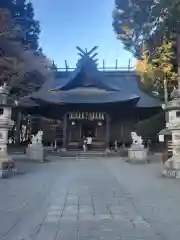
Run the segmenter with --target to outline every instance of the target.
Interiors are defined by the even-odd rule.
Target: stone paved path
[[[106,240],[170,240],[179,239],[180,233],[179,227],[180,221],[180,199],[179,182],[175,180],[164,179],[159,176],[160,168],[159,164],[143,165],[134,166],[124,163],[121,159],[84,159],[79,160],[69,159],[59,160],[55,159],[50,163],[38,165],[31,171],[11,179],[0,181],[0,240],[93,240],[103,239]]]

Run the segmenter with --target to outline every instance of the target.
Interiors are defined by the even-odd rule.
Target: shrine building
[[[98,54],[94,53],[96,47],[88,52],[78,48],[80,57],[76,68],[72,71],[67,69],[63,70],[58,70],[55,77],[46,81],[42,87],[36,92],[25,98],[21,99],[21,103],[24,109],[28,101],[28,107],[26,110],[30,114],[40,115],[48,119],[49,124],[44,125],[43,129],[46,140],[52,141],[56,140],[59,146],[65,150],[73,148],[81,148],[83,137],[92,136],[92,149],[109,149],[116,140],[119,145],[131,143],[131,132],[133,131],[135,123],[143,119],[148,118],[160,111],[161,107],[161,102],[157,99],[150,96],[143,92],[140,87],[140,79],[138,75],[135,71],[130,69],[126,70],[120,70],[116,69],[112,70],[98,68],[95,57]]]

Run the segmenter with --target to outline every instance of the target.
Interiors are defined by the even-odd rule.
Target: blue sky
[[[102,65],[102,59],[105,59],[105,64],[108,66],[115,66],[115,60],[118,59],[118,66],[127,67],[129,59],[132,59],[132,63],[134,66],[135,61],[130,53],[124,50],[119,39],[118,41],[112,27],[112,12],[114,5],[114,0],[32,0],[35,10],[36,18],[40,21],[42,32],[40,38],[40,43],[46,55],[52,59],[60,67],[64,67],[65,58],[70,66],[74,67],[78,58],[76,47],[77,45],[84,49],[90,49],[96,45],[99,46],[98,51],[99,65]]]

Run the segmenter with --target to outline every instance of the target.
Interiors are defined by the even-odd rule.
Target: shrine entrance
[[[97,126],[95,123],[96,122],[85,121],[87,122],[82,122],[81,127],[81,138],[91,136],[92,138],[96,138],[97,136],[97,128],[96,130]]]
[[[96,148],[97,145],[103,145],[105,149],[109,143],[109,122],[107,116],[109,116],[105,113],[99,112],[70,112],[65,115],[64,122],[64,137],[63,142],[65,147],[69,148],[70,145],[75,145],[79,146],[82,142],[84,137],[86,137],[91,136],[93,141],[93,146]]]

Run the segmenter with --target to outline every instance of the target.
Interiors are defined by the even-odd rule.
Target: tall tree
[[[18,23],[12,19],[11,12],[6,8],[1,8],[0,11],[0,85],[6,83],[11,91],[11,96],[14,95],[17,97],[21,96],[26,95],[37,89],[47,79],[53,77],[53,73],[51,68],[52,64],[43,54],[42,52],[34,50],[29,48],[25,48],[23,41],[24,37]],[[17,112],[12,112],[16,115],[12,118],[17,119],[16,130],[16,141],[18,144],[20,137],[20,119],[18,116]]]
[[[161,0],[157,1],[153,0],[149,0],[145,1],[141,0],[132,0],[128,1],[116,0],[116,8],[114,12],[113,23],[114,28],[117,35],[121,40],[125,48],[130,51],[133,52],[134,56],[140,59],[137,65],[137,69],[141,74],[143,80],[151,79],[153,84],[159,82],[162,88],[162,85],[165,77],[169,80],[170,84],[169,83],[170,88],[176,79],[177,81],[178,63],[180,63],[180,56],[178,54],[177,40],[180,33],[180,0]],[[180,64],[179,65],[179,73],[180,71]]]
[[[23,30],[25,34],[26,38],[24,40],[24,44],[28,45],[31,49],[37,50],[39,47],[38,42],[40,31],[40,26],[39,21],[36,20],[34,14],[34,9],[32,3],[25,0],[1,0],[0,3],[0,8],[5,8],[9,10],[11,14],[13,19],[18,23]]]
[[[0,70],[0,83],[6,82],[10,86],[14,88],[18,88],[20,90],[32,91],[34,90],[43,83],[49,73],[52,72],[52,62],[50,62],[42,52],[38,51],[29,48],[24,50],[24,45],[22,41],[24,39],[24,35],[22,35],[22,31],[17,27],[18,23],[14,22],[11,16],[11,12],[7,9],[0,9]],[[28,83],[29,89],[27,86]]]
[[[136,0],[129,1],[119,0],[115,0],[115,9],[113,13],[113,26],[118,38],[121,40],[124,45],[125,49],[132,52],[133,53],[135,57],[141,57],[142,51],[141,53],[142,44],[144,40],[147,36],[150,30],[150,9],[153,0],[149,0],[145,1],[140,0],[134,1]]]

